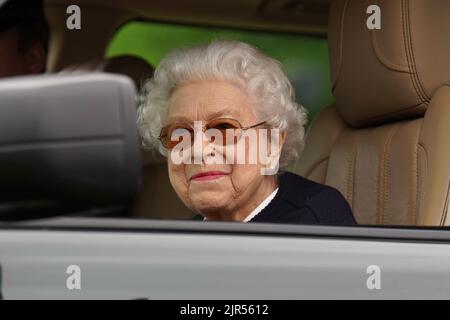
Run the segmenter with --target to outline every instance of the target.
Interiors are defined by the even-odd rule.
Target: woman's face
[[[168,166],[170,181],[177,194],[190,209],[203,215],[209,220],[241,221],[266,197],[276,189],[276,180],[275,176],[262,175],[260,163],[246,164],[226,164],[224,148],[220,149],[213,147],[212,152],[205,152],[200,161],[194,161],[195,151],[191,157],[191,163],[176,164],[171,155],[176,149],[169,150],[168,161]],[[180,86],[173,93],[170,100],[166,124],[181,123],[189,123],[193,126],[195,121],[201,121],[204,126],[212,119],[225,118],[231,118],[239,121],[245,127],[254,125],[262,121],[253,114],[248,98],[241,90],[227,82],[214,81],[196,82]],[[205,157],[212,155],[223,157],[223,164],[205,164]],[[200,148],[204,151],[207,146],[211,151],[212,144],[204,138]],[[244,150],[248,154],[248,144]]]

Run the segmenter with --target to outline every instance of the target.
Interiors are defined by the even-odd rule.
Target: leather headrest
[[[93,60],[79,64],[69,66],[63,69],[60,73],[67,73],[104,72],[125,75],[131,78],[134,82],[138,90],[141,88],[145,81],[152,77],[155,69],[145,60],[137,56],[125,55],[115,57],[97,60]],[[142,165],[149,165],[165,163],[166,159],[156,150],[141,150]]]
[[[337,110],[348,124],[357,127],[372,125],[400,119],[422,116],[425,112],[431,98],[438,88],[450,80],[450,0],[336,0],[331,2],[329,28],[329,41],[333,88]],[[367,13],[367,8],[374,4],[380,7],[381,29],[369,30],[367,20],[372,15]]]
[[[89,61],[78,65],[72,65],[64,69],[63,72],[94,72],[94,71],[118,74],[125,75],[131,78],[134,82],[137,88],[139,89],[145,81],[153,76],[154,68],[145,60],[137,56],[125,55],[115,57]]]
[[[0,81],[0,190],[0,203],[6,203],[14,200],[47,199],[81,203],[105,204],[109,206],[130,201],[138,190],[139,142],[136,125],[136,91],[131,81],[126,77],[107,74],[90,74],[86,75],[54,75],[17,77]]]

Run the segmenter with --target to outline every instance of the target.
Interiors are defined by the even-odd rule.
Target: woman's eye
[[[235,129],[235,127],[229,124],[225,123],[221,124],[219,124],[214,126],[214,129],[223,130],[231,129]]]

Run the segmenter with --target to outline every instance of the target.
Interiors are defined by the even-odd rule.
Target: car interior
[[[450,179],[450,148],[446,146],[450,123],[450,111],[445,109],[450,102],[450,41],[450,2],[445,0],[422,1],[418,0],[401,1],[381,0],[375,2],[382,8],[382,29],[375,32],[366,27],[367,13],[365,9],[375,1],[364,0],[238,0],[220,1],[192,0],[155,1],[133,0],[125,1],[88,0],[74,2],[82,8],[82,30],[67,30],[66,25],[66,8],[75,1],[57,0],[46,0],[46,13],[52,32],[48,63],[48,73],[71,74],[104,72],[125,75],[132,79],[137,89],[152,75],[156,66],[141,57],[130,55],[106,57],[105,53],[117,30],[131,21],[149,21],[169,24],[214,27],[305,35],[328,40],[333,103],[324,105],[309,125],[305,149],[300,159],[289,167],[291,171],[317,182],[332,186],[341,192],[350,204],[359,225],[432,226],[449,226],[450,219],[447,215],[449,203]],[[131,217],[150,219],[191,219],[194,214],[183,205],[171,187],[168,177],[166,159],[153,150],[141,150],[140,186],[133,201]]]
[[[110,40],[119,28],[128,21],[150,20],[180,24],[227,27],[256,30],[309,34],[322,37],[326,35],[328,7],[328,1],[243,1],[229,1],[213,4],[208,1],[181,1],[169,3],[162,1],[134,1],[125,5],[118,1],[81,1],[77,2],[82,8],[83,28],[75,32],[65,29],[65,10],[70,3],[66,1],[46,1],[46,13],[52,32],[52,38],[49,55],[49,72],[73,73],[102,71],[123,74],[131,77],[139,87],[144,80],[152,76],[154,67],[143,59],[135,56],[125,55],[105,59],[105,51]],[[142,150],[141,186],[131,210],[133,217],[152,219],[190,219],[195,215],[187,209],[175,193],[168,179],[166,160],[155,150]],[[240,16],[235,15],[240,11]]]

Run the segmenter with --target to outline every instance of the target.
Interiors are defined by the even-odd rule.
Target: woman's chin
[[[203,215],[208,214],[214,215],[225,211],[227,206],[231,202],[223,198],[223,194],[219,196],[213,192],[204,193],[201,197],[191,197],[192,204],[195,208],[195,210]]]

